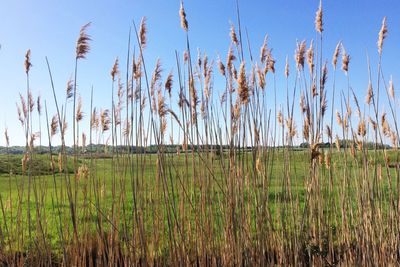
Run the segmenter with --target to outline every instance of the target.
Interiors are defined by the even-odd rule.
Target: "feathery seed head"
[[[331,163],[331,155],[328,151],[326,154],[325,152],[325,167],[328,169],[330,169]]]
[[[323,31],[323,17],[322,4],[322,0],[321,0],[319,6],[319,7],[316,13],[315,24],[315,28],[317,32],[322,33]]]
[[[173,82],[173,75],[171,71],[167,77],[165,84],[165,89],[168,93],[170,98],[171,96],[171,94]]]
[[[161,73],[162,71],[161,66],[160,59],[157,59],[156,65],[152,75],[151,85],[150,88],[153,96],[154,93],[156,83],[161,79]]]
[[[78,180],[85,179],[85,180],[88,179],[89,175],[89,169],[86,164],[81,165],[78,169],[77,176],[77,178]]]
[[[239,76],[237,80],[238,84],[238,92],[240,99],[241,103],[246,104],[248,103],[249,99],[249,90],[246,77],[245,68],[245,62],[243,61],[240,66]]]
[[[92,112],[91,119],[91,128],[94,129],[98,129],[99,125],[99,120],[97,112],[97,110],[95,107]]]
[[[91,37],[86,32],[91,23],[90,22],[81,27],[80,32],[76,45],[76,59],[84,59],[89,51],[90,51],[90,47],[89,42],[91,41]]]
[[[182,29],[187,32],[188,30],[188,22],[186,18],[186,14],[184,8],[183,1],[181,1],[180,9],[179,12],[181,24]]]
[[[239,43],[235,30],[233,23],[231,23],[230,31],[230,35],[232,43],[236,45],[236,47]]]
[[[219,72],[220,72],[222,76],[225,76],[226,72],[225,74],[225,66],[219,58],[218,63]]]
[[[30,59],[31,54],[31,50],[29,48],[26,52],[25,57],[25,63],[24,61],[25,70],[26,74],[28,74],[30,70],[30,69],[32,66]]]
[[[297,69],[300,70],[304,68],[304,63],[306,48],[306,43],[304,39],[301,43],[297,42],[297,47],[295,53],[295,58],[297,65]]]
[[[376,130],[377,128],[377,122],[375,121],[369,116],[369,120],[368,118],[370,124],[371,124],[373,129]]]
[[[58,117],[58,115],[54,115],[52,118],[51,123],[51,137],[52,137],[57,133],[58,129],[59,122]]]
[[[147,40],[146,33],[147,35],[146,19],[147,21],[146,17],[142,17],[139,32],[139,42],[142,49],[146,48]]]
[[[227,57],[227,67],[229,72],[233,71],[232,70],[233,65],[233,61],[237,59],[236,58],[234,54],[233,53],[233,49],[231,45],[229,48],[229,49]]]
[[[31,90],[29,90],[28,93],[28,100],[29,110],[31,113],[34,109],[35,101],[34,102],[33,96]]]
[[[329,125],[326,125],[326,133],[328,137],[328,138],[332,139],[332,131]]]
[[[393,100],[395,97],[395,91],[393,82],[392,77],[389,82],[389,94]]]
[[[265,63],[267,51],[267,44],[268,36],[265,36],[263,44],[261,48],[260,49],[260,61],[263,65]]]
[[[21,109],[17,103],[16,104],[18,116],[18,118],[22,125],[23,125],[24,121],[24,119],[22,115]]]
[[[366,127],[364,119],[360,120],[360,121],[357,128],[357,132],[359,136],[364,137],[365,137],[366,133]]]
[[[279,124],[282,125],[283,123],[283,115],[281,111],[279,110],[278,114],[277,115],[277,119]]]
[[[25,119],[27,118],[28,114],[28,110],[25,99],[20,92],[19,96],[20,94],[20,100],[23,113]]]
[[[289,69],[288,56],[286,56],[285,71],[285,77],[288,78],[289,74]]]
[[[365,100],[368,105],[370,105],[371,101],[373,97],[373,90],[371,81],[369,81],[368,88],[368,90],[367,95]]]
[[[301,91],[300,100],[300,109],[303,114],[307,111],[306,103],[304,93],[305,92]]]
[[[72,98],[74,94],[73,90],[74,88],[73,84],[73,80],[71,79],[69,79],[67,83],[66,90],[66,98],[68,99]]]
[[[338,125],[341,126],[342,126],[343,122],[343,121],[339,112],[337,110],[336,113],[336,120]]]
[[[259,86],[261,89],[265,89],[266,82],[265,77],[265,76],[264,72],[260,69],[258,65],[256,63],[256,70],[258,78],[258,82]]]
[[[338,57],[340,53],[341,46],[341,42],[339,41],[336,46],[333,56],[332,60],[332,64],[335,70],[336,70],[337,63]]]
[[[100,114],[100,119],[102,130],[103,133],[108,130],[109,130],[110,126],[110,122],[109,111],[108,109],[104,109],[106,110],[102,110]]]
[[[117,76],[119,73],[119,68],[118,70],[119,62],[118,56],[115,60],[114,64],[110,73],[112,78],[112,81],[115,81],[116,74]]]
[[[343,45],[343,44],[341,45],[342,49],[342,69],[347,75],[348,71],[348,68],[350,60],[350,56],[347,54]]]
[[[76,113],[76,121],[79,122],[83,119],[82,102],[82,97],[80,96],[79,95],[78,102]]]
[[[165,99],[162,93],[161,89],[159,89],[157,95],[158,93],[158,113],[161,118],[165,117],[165,116],[167,112],[167,107],[165,103]]]
[[[389,124],[386,118],[386,112],[384,112],[381,117],[381,122],[382,132],[384,136],[389,137],[390,137],[390,130],[391,132],[389,125]]]
[[[340,152],[341,145],[340,144],[339,136],[337,134],[335,137],[335,145],[337,149],[338,152]]]
[[[384,17],[382,23],[382,24],[378,37],[378,43],[377,41],[378,48],[378,52],[381,56],[382,52],[383,44],[385,37],[386,39],[388,28],[387,30],[386,17]]]
[[[267,53],[266,68],[273,73],[275,73],[275,64],[276,62],[272,55],[272,50],[269,49]]]
[[[309,66],[310,72],[312,74],[314,70],[314,52],[313,41],[312,39],[309,47],[307,51],[307,62]]]
[[[305,140],[309,140],[310,128],[310,124],[309,120],[307,116],[304,117],[303,126],[303,137]]]

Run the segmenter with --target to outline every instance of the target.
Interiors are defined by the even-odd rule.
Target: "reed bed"
[[[384,42],[388,32],[385,17],[378,35],[377,48],[379,59],[374,77],[369,63],[369,87],[361,99],[351,88],[351,58],[341,41],[334,51],[323,51],[324,33],[322,2],[317,10],[315,20],[316,40],[311,42],[301,41],[296,44],[294,61],[288,55],[284,69],[276,69],[273,55],[266,38],[257,58],[243,39],[238,5],[237,27],[232,24],[226,59],[210,59],[203,51],[193,55],[190,40],[190,25],[182,1],[179,12],[186,50],[176,53],[176,72],[166,73],[160,59],[154,65],[146,60],[147,29],[145,17],[139,25],[133,24],[127,47],[126,61],[116,58],[110,73],[109,107],[99,108],[92,102],[97,89],[92,87],[92,98],[85,101],[78,96],[79,65],[83,64],[92,44],[89,23],[81,28],[76,44],[74,79],[67,82],[64,99],[57,99],[50,62],[46,59],[53,99],[35,99],[29,85],[31,62],[29,49],[25,55],[26,89],[17,105],[18,117],[25,135],[25,152],[19,164],[9,152],[2,159],[8,172],[0,177],[5,189],[0,192],[0,263],[4,266],[310,266],[399,266],[399,243],[400,175],[398,118],[399,100],[392,81],[385,77],[381,67]],[[336,75],[346,75],[346,87],[336,88]],[[286,79],[286,88],[277,88],[276,76]],[[277,90],[285,94],[285,103],[276,103]],[[56,115],[48,114],[48,105],[56,106]],[[386,114],[381,112],[383,101],[390,106]],[[68,147],[65,140],[72,135],[73,145]],[[331,63],[322,57],[333,52]],[[328,68],[333,86],[327,86]],[[224,81],[214,89],[215,79]],[[9,136],[5,129],[6,144],[9,148]],[[306,145],[299,150],[299,140]],[[84,113],[84,104],[90,112]]]

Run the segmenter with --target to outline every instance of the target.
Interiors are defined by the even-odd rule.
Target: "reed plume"
[[[300,100],[299,102],[301,113],[303,113],[304,114],[307,110],[306,102],[304,94],[304,92],[302,91],[300,96]]]
[[[341,45],[342,51],[342,67],[341,67],[343,71],[347,74],[348,72],[348,68],[350,60],[350,56],[347,54],[343,45],[343,44]]]
[[[371,81],[369,81],[368,88],[368,90],[365,101],[366,101],[366,102],[369,106],[373,97],[373,90]]]
[[[310,134],[310,123],[308,117],[306,117],[308,116],[304,117],[302,133],[303,134],[303,138],[307,141],[308,141]]]
[[[366,128],[364,119],[360,120],[360,121],[357,128],[357,134],[360,136],[365,137],[366,133]]]
[[[271,49],[268,49],[267,55],[267,59],[266,62],[267,62],[266,66],[266,70],[268,70],[272,72],[273,73],[275,73],[275,64],[276,62],[272,55],[272,53]],[[263,72],[267,73],[267,71],[265,71]]]
[[[277,120],[280,125],[284,124],[283,123],[283,115],[281,111],[279,109],[277,116]]]
[[[230,30],[230,32],[231,42],[237,46],[239,43],[235,29],[233,23],[231,23]]]
[[[313,41],[312,39],[309,47],[306,53],[307,55],[307,62],[309,66],[310,72],[311,75],[314,71],[314,52]]]
[[[108,131],[110,127],[110,123],[109,110],[107,109],[103,110],[102,110],[100,114],[100,120],[102,132]]]
[[[336,46],[332,59],[332,64],[335,70],[336,70],[337,63],[338,57],[341,51],[341,42],[339,41]]]
[[[227,58],[227,65],[226,63],[229,72],[232,72],[233,70],[233,61],[237,59],[236,58],[233,52],[233,50],[231,46],[230,46],[228,51]]]
[[[289,76],[289,69],[288,56],[286,56],[285,71],[284,73],[286,78],[290,77]]]
[[[119,68],[118,70],[119,63],[118,56],[115,60],[114,64],[110,73],[112,78],[113,83],[115,81],[115,77],[119,74]]]
[[[16,102],[17,111],[18,115],[18,119],[23,126],[24,123],[24,119],[22,115],[22,112],[20,107]]]
[[[82,105],[83,105],[82,101],[82,97],[80,96],[79,95],[78,102],[78,103],[76,111],[76,115],[75,117],[77,122],[80,122],[83,118],[83,114],[82,107],[83,109]]]
[[[329,125],[326,125],[326,134],[330,140],[331,138],[332,140],[332,131]]]
[[[171,93],[173,84],[173,75],[171,71],[167,77],[165,84],[165,89],[168,93],[169,97],[171,97]]]
[[[258,65],[256,63],[256,71],[258,78],[258,82],[259,86],[261,89],[265,89],[266,82],[265,77],[265,76],[264,72],[260,69]]]
[[[335,145],[338,152],[340,152],[341,147],[339,137],[336,133],[335,140]]]
[[[31,56],[31,51],[29,48],[26,52],[25,57],[25,63],[24,61],[25,70],[26,74],[28,74],[30,70],[30,69],[32,66],[30,58]]]
[[[380,56],[382,53],[383,43],[385,38],[386,38],[388,30],[387,28],[386,21],[386,17],[384,17],[382,21],[382,25],[380,30],[379,32],[377,44],[378,48],[378,52]]]
[[[157,59],[154,71],[153,72],[151,82],[151,90],[153,91],[152,96],[154,93],[154,88],[156,84],[161,78],[161,73],[162,71],[160,59]]]
[[[305,40],[304,40],[299,43],[298,41],[297,43],[297,47],[295,53],[295,60],[297,65],[297,69],[299,70],[304,69],[305,54],[306,50],[306,44]]]
[[[390,137],[389,137],[391,141],[392,146],[397,149],[398,147],[398,136],[396,132],[395,131],[391,131],[390,133]]]
[[[59,122],[58,117],[58,115],[54,115],[52,118],[51,123],[51,128],[50,126],[51,132],[51,137],[52,137],[57,133],[58,129]]]
[[[77,174],[77,178],[78,180],[85,179],[85,180],[88,179],[89,175],[89,169],[86,164],[82,164],[78,169]]]
[[[79,36],[76,43],[76,59],[82,59],[86,58],[87,53],[90,51],[90,46],[89,42],[91,41],[91,37],[87,34],[87,30],[91,24],[91,22],[89,22],[81,27]]]
[[[224,76],[226,75],[225,66],[221,60],[219,58],[218,60],[218,68],[221,75]]]
[[[267,54],[267,44],[268,36],[265,36],[263,44],[260,49],[260,61],[263,65],[265,63]]]
[[[318,9],[316,13],[315,24],[315,28],[317,32],[322,33],[323,31],[323,17],[322,4],[322,0],[320,0],[319,8]]]
[[[368,120],[371,125],[374,131],[375,129],[376,131],[378,124],[377,126],[377,122],[375,121],[369,116]]]
[[[325,161],[325,167],[328,169],[330,169],[331,165],[331,154],[329,153],[325,153],[325,157],[324,155]]]
[[[238,84],[238,93],[241,103],[246,104],[248,103],[249,97],[249,90],[246,78],[245,67],[245,62],[243,61],[240,66],[239,76],[237,80]]]
[[[20,101],[22,110],[24,117],[24,119],[27,119],[28,113],[28,109],[25,99],[20,92],[19,97],[20,95]]]
[[[32,112],[33,112],[35,103],[31,90],[29,90],[28,95],[28,101],[29,111]]]
[[[384,136],[389,137],[390,137],[390,132],[391,132],[388,121],[387,120],[386,116],[386,112],[382,112],[384,113],[381,116],[381,122],[382,132]]]
[[[70,79],[67,81],[66,92],[66,98],[69,99],[73,97],[74,95],[74,84],[72,79]]]
[[[146,47],[147,43],[147,36],[146,17],[143,17],[141,20],[141,22],[139,32],[139,40],[141,48],[144,49]]]
[[[394,98],[395,100],[395,91],[393,82],[392,77],[389,82],[389,94],[393,100]]]
[[[97,109],[95,107],[92,112],[91,118],[91,122],[90,124],[92,129],[98,129],[99,125],[99,118],[97,113]]]
[[[181,25],[182,29],[187,32],[188,30],[188,22],[186,18],[186,14],[184,8],[183,1],[181,1],[180,9],[179,12]]]
[[[68,128],[68,121],[67,123],[66,119],[65,117],[62,124],[62,128],[61,131],[62,129],[61,134],[64,135],[65,135],[66,131]]]
[[[339,112],[337,110],[336,113],[336,120],[338,125],[341,126],[343,125],[343,121],[341,116]]]

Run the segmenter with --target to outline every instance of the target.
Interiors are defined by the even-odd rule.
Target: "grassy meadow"
[[[182,2],[179,13],[186,50],[176,53],[176,73],[166,73],[158,60],[150,71],[146,56],[147,32],[146,19],[133,26],[128,40],[126,60],[116,59],[110,71],[109,107],[97,107],[92,99],[80,99],[77,87],[81,74],[78,69],[91,49],[90,23],[82,27],[77,38],[74,77],[67,83],[64,99],[57,96],[50,63],[46,60],[50,83],[55,98],[44,101],[35,97],[30,87],[31,51],[26,52],[24,64],[27,84],[26,91],[21,92],[16,112],[26,139],[22,154],[11,153],[7,129],[4,134],[6,144],[0,157],[0,266],[395,266],[400,264],[400,160],[397,115],[400,103],[393,84],[382,71],[383,46],[387,33],[386,18],[377,34],[378,63],[368,63],[370,83],[365,95],[359,96],[352,90],[350,57],[340,41],[334,51],[323,51],[323,15],[322,4],[317,9],[315,23],[316,41],[308,44],[304,41],[296,44],[294,61],[286,59],[285,69],[275,69],[275,59],[266,39],[261,48],[252,49],[242,34],[238,7],[238,26],[232,25],[226,59],[209,59],[204,53],[192,54],[189,25]],[[283,72],[287,87],[281,88],[266,80],[275,80],[276,72]],[[336,87],[336,78],[345,75],[347,84]],[[276,93],[285,94],[286,103],[276,103]],[[49,114],[47,107],[50,103],[56,107],[56,114]],[[322,52],[332,55],[331,62],[321,56]],[[333,82],[327,86],[328,68]],[[216,76],[223,81],[222,85],[213,83]],[[83,113],[83,104],[91,108],[89,113]],[[294,84],[289,84],[290,75],[295,75]],[[381,113],[383,103],[389,110]]]

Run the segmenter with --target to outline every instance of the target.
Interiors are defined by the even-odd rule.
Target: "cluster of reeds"
[[[176,52],[176,72],[165,73],[159,59],[151,72],[146,57],[147,31],[145,18],[129,35],[125,67],[117,57],[110,71],[110,106],[101,109],[92,105],[96,89],[92,88],[89,113],[84,113],[83,102],[77,89],[78,67],[90,50],[89,23],[83,26],[77,39],[74,79],[67,82],[65,99],[57,99],[49,62],[46,58],[56,112],[53,117],[48,114],[46,101],[43,112],[40,97],[35,101],[29,86],[30,50],[26,54],[25,66],[27,83],[26,95],[21,94],[18,115],[25,134],[26,150],[21,163],[23,176],[9,175],[9,192],[0,195],[2,218],[0,228],[0,262],[5,265],[120,266],[141,265],[257,266],[276,265],[292,266],[307,265],[327,266],[340,265],[399,265],[399,213],[400,209],[399,136],[397,121],[398,100],[392,80],[385,78],[381,65],[384,41],[387,34],[386,17],[383,21],[377,42],[379,59],[374,85],[370,66],[370,80],[364,105],[352,90],[350,76],[350,57],[341,41],[337,45],[330,65],[323,57],[323,14],[321,2],[315,17],[316,41],[296,43],[293,68],[287,56],[284,70],[278,70],[266,36],[258,58],[254,57],[250,46],[246,52],[241,32],[239,8],[237,29],[232,23],[230,31],[231,41],[225,61],[219,58],[214,62],[202,51],[194,55],[190,45],[190,28],[182,2],[179,13],[183,32],[186,36],[186,50],[181,54]],[[45,155],[51,166],[51,176],[42,176],[32,173],[32,163],[38,155],[37,144],[43,137],[41,123],[44,113],[50,154]],[[278,105],[276,78],[279,72],[286,78],[285,103]],[[336,78],[339,61],[347,81],[346,90],[336,90]],[[73,136],[73,153],[69,155],[65,141],[68,134]],[[381,97],[386,95],[390,110],[381,114]],[[308,146],[302,152],[294,148],[300,140]],[[222,79],[222,89],[214,89],[215,79]],[[60,151],[54,151],[53,144],[57,137],[61,146]],[[328,69],[332,70],[332,87],[328,86]],[[81,126],[85,114],[90,127]],[[39,128],[32,124],[34,115],[38,118]],[[6,146],[10,138],[5,130]],[[71,116],[72,129],[67,126]],[[391,149],[384,145],[390,142]]]

